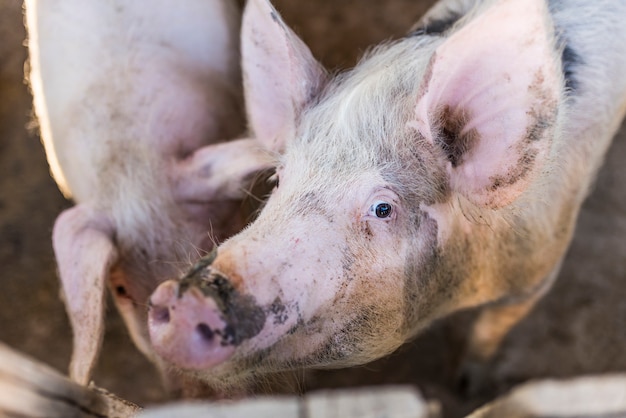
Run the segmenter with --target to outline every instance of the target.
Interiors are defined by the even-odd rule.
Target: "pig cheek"
[[[457,225],[454,229],[444,222],[450,220],[437,210],[430,207],[426,210],[420,210],[414,221],[415,226],[411,233],[410,244],[407,249],[405,265],[404,296],[405,304],[403,329],[409,338],[420,332],[424,325],[448,311],[451,303],[466,274],[466,270],[472,269],[465,259],[465,245],[469,238],[465,233],[462,228]],[[441,228],[446,228],[443,234]]]
[[[350,297],[353,305],[359,306],[369,318],[366,332],[371,340],[370,347],[362,348],[373,357],[384,355],[396,348],[413,333],[413,325],[420,310],[416,308],[424,297],[422,285],[420,281],[437,260],[438,248],[438,223],[423,211],[419,210],[413,214],[402,213],[391,222],[366,221],[361,226],[364,247],[359,250],[362,254],[356,257],[359,262],[358,269],[362,277],[360,285],[354,285],[354,290]]]
[[[344,280],[347,284],[345,295],[341,295],[342,300],[336,299],[335,303],[343,304],[345,311],[355,313],[341,332],[353,334],[353,337],[342,339],[360,341],[362,335],[367,336],[358,350],[367,360],[385,354],[394,349],[401,343],[398,337],[398,331],[404,319],[403,311],[404,271],[406,249],[408,240],[398,231],[404,229],[400,222],[380,222],[376,220],[367,220],[360,223],[361,243],[351,251],[352,256],[345,258],[353,262],[345,272],[346,276]]]
[[[390,265],[402,265],[397,250],[400,246],[387,227],[364,221],[356,223],[346,231],[349,241],[343,245],[340,258],[328,265],[320,267],[321,274],[312,277],[318,277],[308,292],[295,299],[284,324],[275,324],[269,332],[275,336],[282,333],[285,337],[274,347],[273,356],[277,359],[292,359],[303,365],[313,366],[328,365],[339,366],[361,364],[388,353],[399,345],[397,334],[398,325],[401,321],[401,275],[397,273],[402,268],[390,269]],[[304,317],[296,305],[309,306]]]

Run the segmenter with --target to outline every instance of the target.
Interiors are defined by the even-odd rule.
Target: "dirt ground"
[[[529,316],[511,333],[491,366],[494,385],[482,396],[468,400],[456,394],[452,366],[462,343],[451,330],[462,329],[473,313],[462,313],[435,325],[419,338],[388,358],[363,367],[340,371],[316,372],[301,383],[301,389],[399,383],[414,383],[429,397],[441,400],[447,417],[456,417],[519,382],[542,377],[564,377],[626,370],[626,287],[623,283],[626,265],[626,194],[623,190],[626,178],[623,162],[626,156],[626,128],[623,128],[609,152],[606,165],[599,176],[596,188],[581,214],[576,236],[556,285]],[[49,175],[44,153],[36,133],[28,129],[31,117],[31,99],[23,82],[23,65],[26,57],[21,3],[17,0],[0,0],[0,266],[0,340],[63,371],[67,368],[70,351],[70,330],[63,306],[58,296],[58,285],[50,240],[52,224],[59,212],[71,205],[61,196]],[[353,65],[367,46],[404,33],[433,1],[429,0],[318,0],[312,1],[276,0],[277,9],[311,47],[316,57],[331,68],[342,68]],[[163,395],[153,368],[131,345],[126,331],[115,311],[110,308],[104,350],[95,378],[96,383],[126,398],[144,405],[160,401]]]

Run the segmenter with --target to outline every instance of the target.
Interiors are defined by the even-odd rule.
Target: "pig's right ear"
[[[451,188],[479,206],[497,209],[512,203],[547,166],[558,115],[558,107],[563,89],[563,78],[554,43],[554,33],[545,0],[509,0],[495,3],[443,42],[436,50],[427,69],[419,94],[415,111],[416,119],[413,124],[427,141],[441,149],[448,173]]]
[[[243,15],[242,30],[242,66],[247,113],[251,129],[256,137],[270,150],[279,152],[283,149],[286,140],[294,135],[296,121],[303,108],[319,91],[326,81],[326,73],[323,67],[315,60],[307,47],[285,24],[277,12],[268,0],[249,0]]]
[[[106,281],[111,267],[118,258],[116,249],[112,241],[113,231],[108,221],[85,205],[78,205],[60,214],[56,221],[53,232],[53,244],[62,286],[64,300],[73,331],[73,351],[70,366],[70,377],[75,381],[84,385],[88,384],[100,351],[104,328],[105,297]]]

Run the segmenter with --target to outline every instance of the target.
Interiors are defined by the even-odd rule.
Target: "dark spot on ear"
[[[464,129],[468,122],[469,116],[464,109],[452,109],[446,104],[439,112],[435,122],[438,126],[438,134],[437,139],[441,147],[446,154],[447,159],[451,162],[453,167],[459,166],[468,152],[476,143],[479,138],[478,132],[474,129],[465,132]]]
[[[526,139],[532,142],[540,140],[544,137],[544,133],[548,128],[552,126],[554,117],[550,115],[544,114],[534,115],[530,114],[535,119],[533,124],[528,127],[526,133]]]
[[[491,177],[491,184],[489,187],[489,191],[495,191],[501,187],[510,186],[527,176],[532,169],[537,156],[537,150],[533,148],[526,148],[521,154],[516,164],[509,169],[507,173]]]
[[[553,92],[545,86],[545,78],[540,69],[535,75],[533,82],[528,86],[529,94],[534,95],[535,103],[531,109],[526,112],[530,120],[524,136],[511,151],[519,156],[517,162],[504,173],[490,177],[491,183],[488,187],[488,191],[494,191],[502,187],[510,186],[529,176],[535,166],[539,151],[533,144],[538,141],[550,141],[549,135],[558,115],[558,101]]]
[[[558,111],[558,103],[556,98],[550,88],[545,86],[545,78],[541,70],[538,70],[534,77],[533,81],[528,88],[529,94],[533,96],[535,103],[526,113],[531,118],[526,131],[525,140],[520,144],[527,146],[529,142],[537,141],[543,139],[547,130],[552,127],[557,117]]]
[[[562,51],[562,69],[565,81],[566,94],[576,93],[579,87],[579,83],[576,77],[576,68],[583,63],[583,59],[581,57],[567,42]]]
[[[280,24],[280,19],[278,17],[277,13],[274,11],[273,10],[270,14],[271,17],[273,21]]]
[[[448,31],[448,30],[463,16],[457,12],[449,11],[447,15],[440,18],[429,21],[424,23],[423,25],[416,28],[407,35],[407,37],[410,37],[426,35],[441,35]]]

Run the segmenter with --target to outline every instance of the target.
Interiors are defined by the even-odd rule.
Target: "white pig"
[[[433,8],[407,37],[374,48],[354,69],[331,79],[267,0],[248,0],[242,27],[242,61],[247,112],[255,136],[278,153],[276,187],[254,224],[219,246],[216,254],[202,260],[184,278],[163,283],[151,297],[150,333],[156,352],[181,370],[186,370],[216,386],[238,385],[261,374],[301,367],[342,367],[365,363],[388,354],[437,319],[463,308],[486,305],[473,330],[466,364],[479,364],[491,356],[510,327],[523,317],[552,284],[572,236],[578,212],[626,108],[626,2],[610,0],[444,0]]]
[[[74,334],[73,354],[70,366],[70,377],[83,384],[88,383],[102,342],[105,287],[110,286],[116,303],[139,350],[156,361],[148,337],[146,307],[149,294],[165,279],[179,273],[189,260],[243,227],[245,221],[241,203],[251,172],[247,167],[258,167],[265,154],[251,139],[224,142],[243,132],[245,127],[239,56],[240,11],[235,0],[217,0],[173,2],[168,0],[26,0],[26,22],[29,34],[30,70],[29,77],[42,138],[52,173],[62,192],[78,204],[60,215],[54,226],[53,241],[65,302]]]

